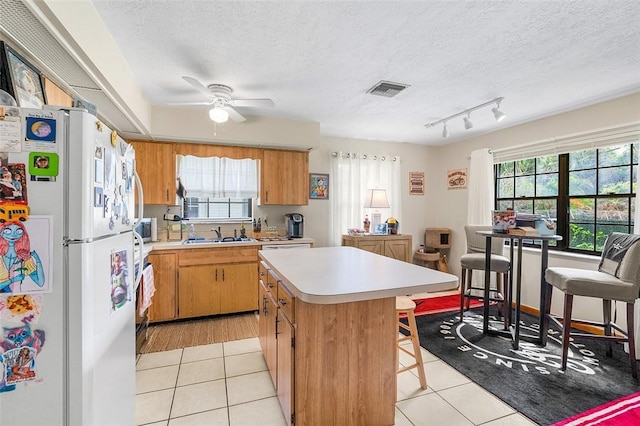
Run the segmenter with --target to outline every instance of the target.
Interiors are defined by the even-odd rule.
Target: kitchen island
[[[291,425],[393,425],[395,416],[397,353],[396,342],[398,333],[395,303],[395,296],[455,289],[459,283],[456,276],[411,264],[355,248],[345,246],[279,251],[261,251],[260,284],[261,288],[260,339],[285,417]]]

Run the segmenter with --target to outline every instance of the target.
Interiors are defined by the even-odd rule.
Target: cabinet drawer
[[[271,293],[274,297],[276,295],[277,289],[276,287],[278,282],[281,280],[279,278],[270,268],[267,272],[267,276],[266,287],[267,291]]]
[[[258,258],[258,248],[257,247],[234,247],[206,249],[181,250],[179,256],[179,266],[190,266],[208,264],[222,264],[252,262],[257,262]]]
[[[260,261],[258,271],[259,283],[265,287],[265,290],[269,291],[269,289],[267,286],[268,273],[269,269],[268,265],[263,261]]]
[[[283,281],[277,281],[277,299],[278,305],[282,310],[291,323],[295,323],[295,299],[293,296],[282,282]]]

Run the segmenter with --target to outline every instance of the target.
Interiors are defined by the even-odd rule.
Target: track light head
[[[497,122],[498,121],[499,122],[506,118],[506,114],[499,110],[500,106],[500,102],[497,102],[496,107],[492,108],[492,111]]]
[[[470,120],[470,114],[469,114],[463,119],[464,123],[464,126],[467,131],[473,127],[473,123]]]
[[[449,137],[449,131],[446,122],[444,122],[443,130],[442,135],[443,138],[445,138]]]

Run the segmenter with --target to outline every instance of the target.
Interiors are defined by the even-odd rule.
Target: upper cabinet
[[[264,205],[308,205],[309,181],[309,156],[308,152],[275,150],[264,150],[261,171],[261,177],[260,202]]]
[[[172,144],[168,143],[157,143],[134,141],[132,143],[136,151],[136,169],[142,183],[144,192],[144,204],[174,204],[176,200],[176,167]]]
[[[309,190],[309,153],[305,151],[291,151],[241,147],[221,146],[201,144],[135,141],[131,141],[136,151],[136,168],[144,190],[144,204],[174,204],[176,200],[176,155],[193,155],[203,157],[255,158],[261,160],[260,193],[260,205],[307,205]]]

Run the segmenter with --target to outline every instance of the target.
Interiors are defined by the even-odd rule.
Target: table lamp
[[[371,216],[371,233],[375,233],[377,229],[377,225],[381,223],[381,213],[376,209],[383,208],[390,208],[385,189],[368,189],[364,205],[365,208],[375,209]]]

